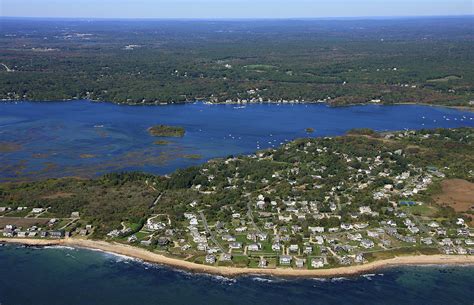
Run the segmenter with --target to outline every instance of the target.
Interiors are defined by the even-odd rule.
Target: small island
[[[185,129],[183,127],[177,126],[160,125],[156,125],[149,128],[148,127],[148,131],[152,136],[163,137],[183,137],[185,133]]]
[[[307,128],[305,129],[306,133],[313,133],[314,132],[314,128],[308,127],[310,128]]]
[[[171,142],[164,140],[158,140],[153,143],[156,145],[167,145]]]

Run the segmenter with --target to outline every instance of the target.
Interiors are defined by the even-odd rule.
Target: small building
[[[235,242],[236,240],[236,238],[234,236],[227,234],[225,235],[224,235],[220,238],[222,238],[222,240],[230,242]]]
[[[267,260],[265,258],[261,257],[259,261],[258,267],[262,268],[266,268],[268,264]]]
[[[292,257],[288,255],[283,255],[279,257],[279,264],[282,265],[290,265],[292,260]]]
[[[363,239],[360,244],[360,246],[367,249],[372,248],[375,246],[373,241],[368,239]]]
[[[354,259],[355,263],[363,263],[364,261],[364,257],[362,253],[358,253],[356,254]]]
[[[60,231],[51,231],[47,234],[52,238],[62,238],[64,236],[64,232]]]
[[[255,243],[251,244],[249,244],[247,248],[248,251],[259,251],[260,249],[260,245]]]
[[[167,237],[159,237],[157,241],[157,244],[162,247],[164,247],[168,245],[170,243],[170,239]]]
[[[301,258],[296,258],[295,263],[296,267],[299,268],[303,268],[305,263],[305,259]]]
[[[299,248],[300,247],[296,244],[293,244],[289,246],[289,251],[294,253],[297,252],[298,252]]]
[[[311,261],[311,267],[314,268],[320,268],[324,267],[324,259],[320,257],[315,257],[317,258],[312,258]]]
[[[208,254],[207,256],[206,254],[205,261],[208,264],[214,264],[216,261],[216,257],[212,254]]]
[[[232,259],[232,255],[229,253],[222,253],[220,257],[220,261],[227,262],[231,261]]]
[[[242,244],[239,242],[233,242],[229,243],[229,248],[232,249],[240,249],[242,248]]]
[[[146,246],[151,246],[152,242],[151,239],[147,239],[149,240],[142,240],[140,243],[141,245]]]

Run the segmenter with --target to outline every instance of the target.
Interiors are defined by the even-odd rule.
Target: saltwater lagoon
[[[198,164],[212,158],[238,154],[252,153],[259,149],[274,147],[296,138],[340,135],[353,128],[372,128],[379,131],[447,127],[474,126],[474,113],[448,108],[413,105],[402,105],[390,106],[370,105],[332,108],[322,104],[259,104],[240,107],[233,105],[207,105],[202,103],[161,106],[127,106],[108,103],[95,103],[88,101],[66,102],[0,102],[0,181],[33,180],[50,177],[76,176],[90,177],[109,172],[138,170],[156,174],[167,174],[176,169]],[[186,132],[183,138],[168,138],[152,137],[146,129],[157,124],[162,124],[185,127]],[[307,133],[306,128],[313,128],[315,132]]]

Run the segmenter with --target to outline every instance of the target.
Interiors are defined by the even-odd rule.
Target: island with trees
[[[160,125],[156,125],[148,128],[148,131],[150,135],[158,137],[183,137],[185,134],[185,130],[183,127],[177,126]],[[166,143],[157,141],[156,144],[168,144]]]

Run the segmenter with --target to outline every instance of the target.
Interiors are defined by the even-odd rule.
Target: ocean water
[[[211,158],[256,152],[256,150],[276,146],[296,138],[340,135],[352,128],[372,128],[379,131],[444,127],[474,126],[474,113],[445,108],[413,105],[382,106],[372,105],[332,108],[322,104],[297,104],[293,105],[259,104],[240,108],[233,105],[206,105],[201,103],[163,106],[126,106],[107,103],[95,103],[87,101],[68,102],[0,102],[0,181],[69,176],[95,176],[112,171],[139,170],[157,174],[170,173],[176,169],[201,163]],[[148,135],[147,128],[158,124],[179,125],[187,129],[184,138],[167,138],[169,145],[158,145],[153,142],[164,138],[156,138]],[[315,133],[307,134],[305,128],[315,128]]]
[[[54,247],[46,248],[27,248],[10,245],[0,248],[0,305],[92,305],[96,304],[105,305],[148,305],[201,305],[228,304],[277,305],[358,304],[429,305],[452,305],[461,304],[472,305],[474,301],[474,266],[421,266],[401,267],[379,270],[372,274],[343,278],[322,278],[292,279],[252,276],[232,278],[190,273],[92,250]]]

